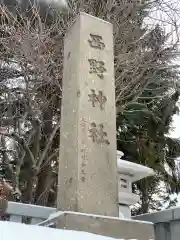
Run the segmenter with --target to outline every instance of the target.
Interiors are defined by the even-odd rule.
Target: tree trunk
[[[147,182],[145,178],[143,181],[142,179],[142,189],[141,187],[142,195],[142,203],[141,210],[141,214],[148,213],[149,207],[149,202],[148,189]]]
[[[49,193],[51,182],[51,165],[50,163],[45,167],[44,167],[42,172],[38,175],[38,183],[37,187],[36,192],[34,203],[40,205],[47,206]]]
[[[35,196],[34,202],[39,205],[42,205],[46,206],[48,201],[49,192],[51,181],[51,162],[49,162],[38,175],[38,181]],[[52,118],[53,114],[52,110],[52,106],[49,106],[43,113],[43,125],[44,123],[42,130],[43,136],[41,141],[42,141],[40,145],[41,145],[42,152],[43,151],[48,143],[49,136],[50,136],[53,130],[52,125]],[[45,162],[48,157],[48,153],[47,155],[44,160]]]
[[[34,174],[32,169],[30,167],[31,174],[29,174],[29,179],[27,179],[27,184],[26,188],[22,193],[22,202],[25,203],[32,203],[33,199],[33,194],[34,190],[33,192],[34,186],[33,187],[34,179]]]

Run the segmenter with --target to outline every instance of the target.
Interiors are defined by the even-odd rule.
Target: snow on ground
[[[113,240],[114,238],[107,237],[93,234],[85,232],[72,231],[56,229],[46,227],[42,227],[33,225],[28,225],[19,223],[9,222],[0,221],[0,240],[42,240],[51,240],[49,239],[56,240],[107,240]]]

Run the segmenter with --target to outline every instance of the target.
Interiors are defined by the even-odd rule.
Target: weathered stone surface
[[[68,210],[103,215],[114,216],[118,216],[118,197],[117,174],[116,139],[116,124],[115,99],[113,45],[113,32],[111,24],[81,12],[69,30],[65,39],[64,62],[63,90],[62,103],[61,131],[60,146],[59,173],[58,195],[57,206],[59,210]]]
[[[58,228],[64,229],[71,230],[83,231],[92,233],[111,237],[120,239],[133,240],[131,239],[143,240],[147,240],[154,239],[154,228],[152,223],[137,221],[120,219],[115,217],[113,218],[94,215],[90,215],[78,213],[74,213],[66,212],[68,213],[63,213],[58,219]]]

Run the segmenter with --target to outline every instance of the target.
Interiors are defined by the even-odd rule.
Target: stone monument
[[[113,44],[113,28],[111,24],[95,17],[84,13],[80,13],[73,24],[68,31],[65,38],[64,57],[63,91],[62,98],[61,126],[59,172],[57,207],[59,211],[55,215],[50,217],[44,224],[56,223],[58,228],[68,229],[88,232],[118,238],[128,239],[149,240],[154,238],[153,224],[127,219],[120,219],[118,205],[118,192],[116,138],[116,121],[115,98],[114,67]]]
[[[58,209],[110,216],[118,216],[118,196],[117,173],[116,138],[116,121],[115,98],[114,68],[113,47],[113,33],[112,24],[83,13],[80,13],[76,20],[67,33],[65,38],[64,55],[64,67],[63,86],[61,128],[60,149],[59,172]]]

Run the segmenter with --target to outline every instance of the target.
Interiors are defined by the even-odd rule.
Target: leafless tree
[[[171,44],[160,46],[159,41],[164,42],[169,36],[164,35],[157,26],[148,30],[145,29],[143,18],[139,13],[141,9],[152,8],[152,12],[155,7],[163,5],[158,1],[102,0],[75,0],[73,1],[68,1],[68,12],[64,13],[60,13],[50,20],[43,17],[39,13],[39,9],[35,6],[31,6],[31,15],[26,16],[22,13],[16,14],[12,13],[8,7],[4,5],[1,6],[0,41],[1,50],[0,55],[0,98],[1,146],[0,144],[1,161],[6,168],[6,177],[10,179],[13,187],[17,192],[21,192],[21,198],[23,202],[29,202],[44,205],[54,205],[56,197],[56,183],[58,151],[59,146],[61,93],[62,91],[63,43],[64,35],[67,29],[73,22],[79,11],[83,11],[111,22],[114,26],[116,95],[117,113],[122,111],[127,104],[142,97],[142,92],[147,88],[150,83],[155,81],[154,77],[157,71],[169,68],[169,74],[160,87],[166,89],[173,89],[177,87],[177,75],[175,70],[176,64],[166,67],[169,54],[175,59],[178,54],[177,46],[179,42],[178,38]],[[171,24],[175,29],[176,34],[178,31],[178,26],[172,20]],[[153,98],[159,98],[163,96],[159,95]],[[156,38],[159,40],[154,45]]]

